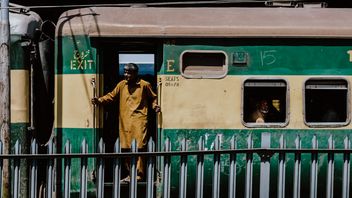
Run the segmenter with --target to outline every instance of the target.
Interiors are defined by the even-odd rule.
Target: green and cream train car
[[[36,138],[41,145],[47,142],[52,132],[53,118],[53,106],[52,102],[53,92],[52,88],[49,88],[49,73],[53,78],[53,73],[49,70],[54,68],[50,63],[49,56],[41,56],[49,52],[48,43],[43,41],[47,39],[47,37],[44,38],[41,33],[43,22],[38,14],[27,9],[16,5],[10,5],[9,13],[10,33],[10,84],[11,88],[10,93],[11,114],[10,152],[14,153],[16,140],[20,143],[22,153],[30,153],[31,138]],[[21,196],[27,196],[29,191],[29,171],[27,161],[23,160],[21,163]],[[39,174],[38,180],[42,180],[46,175]],[[51,91],[51,97],[49,96]],[[51,110],[51,113],[47,113]]]
[[[158,148],[162,150],[164,140],[169,136],[173,150],[178,150],[180,141],[185,137],[188,141],[189,149],[196,151],[198,138],[204,137],[206,150],[212,149],[215,136],[220,133],[224,148],[228,148],[230,138],[234,135],[244,140],[238,142],[238,148],[248,148],[245,139],[250,133],[257,143],[263,133],[271,133],[271,147],[278,147],[280,134],[285,134],[288,148],[295,148],[294,140],[298,134],[302,140],[302,148],[311,148],[313,135],[318,135],[319,147],[326,148],[328,136],[334,135],[336,148],[343,148],[343,137],[351,135],[351,106],[352,42],[351,9],[293,8],[140,8],[94,7],[68,11],[61,15],[56,31],[55,108],[55,127],[58,140],[63,146],[67,139],[80,144],[84,137],[90,144],[89,152],[95,152],[97,141],[102,136],[108,144],[107,151],[111,150],[118,135],[117,110],[116,104],[95,110],[89,100],[95,95],[101,96],[111,90],[122,77],[119,67],[123,56],[137,56],[149,55],[153,56],[152,72],[141,74],[141,78],[145,78],[152,83],[157,91],[162,111],[156,126],[150,125],[151,136],[158,141]],[[264,100],[266,101],[265,115],[259,123],[255,117],[258,113],[259,104]],[[309,175],[309,158],[303,157],[302,174]],[[244,178],[245,163],[239,162],[238,169],[239,180]],[[73,143],[73,151],[79,151],[81,145]],[[188,184],[193,186],[194,178],[191,172]],[[90,161],[89,172],[94,170],[94,161]],[[173,177],[172,185],[177,185],[179,177]],[[223,173],[228,172],[228,165],[224,161]],[[309,191],[307,185],[302,185],[302,191]],[[205,181],[205,185],[211,185],[211,179]],[[341,177],[341,171],[336,171],[337,176]],[[288,163],[293,158],[288,156]],[[340,165],[342,160],[335,160]],[[244,155],[239,158],[246,160]],[[322,171],[327,166],[321,166]]]

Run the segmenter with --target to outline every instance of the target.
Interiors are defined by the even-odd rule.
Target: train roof
[[[189,37],[193,38],[212,37],[295,37],[322,38],[352,38],[352,10],[345,8],[243,8],[236,7],[230,8],[165,8],[149,7],[143,8],[127,7],[93,7],[89,8],[70,10],[62,14],[59,19],[56,31],[56,36],[87,35],[94,37],[157,37],[161,38],[178,37]]]
[[[42,20],[38,14],[34,12],[30,11],[25,13],[17,12],[11,12],[9,13],[10,27],[10,31],[11,35],[17,35],[33,37],[34,35],[35,29],[39,28],[42,23]]]

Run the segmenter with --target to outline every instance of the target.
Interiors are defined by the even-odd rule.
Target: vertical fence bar
[[[333,192],[334,174],[334,154],[333,152],[329,152],[328,155],[328,161],[327,182],[326,197],[329,198],[333,198]],[[328,148],[330,149],[334,149],[334,142],[333,137],[331,134],[328,140]]]
[[[180,173],[180,177],[179,192],[179,198],[186,198],[187,184],[187,160],[188,156],[186,155],[181,155]],[[187,151],[187,142],[185,138],[184,138],[181,143],[181,151]]]
[[[269,154],[265,154],[265,153],[261,156],[260,175],[260,198],[269,198],[270,182],[270,158]],[[262,133],[261,138],[261,148],[270,148],[271,141],[271,137],[270,133]]]
[[[130,176],[131,176],[130,181],[130,198],[137,198],[137,161],[138,157],[134,156],[131,157],[131,161]],[[132,153],[136,153],[137,151],[137,143],[135,139],[133,139],[132,142],[131,149]]]
[[[215,155],[214,153],[214,162],[213,179],[213,183],[212,198],[219,198],[220,192],[220,154],[216,153]],[[220,140],[220,136],[218,135],[217,135],[214,142],[214,149],[216,150],[220,150],[221,144]]]
[[[163,179],[163,198],[169,198],[170,196],[170,177],[171,161],[171,157],[168,155],[164,157],[164,162]],[[171,146],[169,138],[167,138],[165,142],[165,146],[164,150],[165,152],[169,152],[171,150]]]
[[[104,175],[105,163],[103,158],[98,158],[98,180],[97,185],[98,183],[97,190],[97,194],[98,198],[104,198]],[[105,153],[105,145],[102,138],[101,138],[98,145],[98,153]]]
[[[154,173],[155,161],[155,157],[153,156],[148,156],[147,165],[147,198],[153,198],[154,188]],[[153,153],[155,150],[155,146],[154,142],[151,137],[148,142],[148,151],[149,153]]]
[[[236,153],[231,153],[230,156],[229,178],[228,191],[228,197],[231,198],[235,198],[236,196],[236,157],[237,157]],[[230,149],[232,150],[236,150],[237,148],[237,139],[233,135],[231,139],[231,144]]]
[[[0,198],[2,198],[3,188],[2,175],[3,177],[3,160],[1,157],[0,162]],[[4,154],[3,153],[3,144],[1,140],[0,141],[0,155]]]
[[[344,158],[343,168],[343,172],[342,177],[343,177],[342,188],[342,198],[349,198],[350,182],[350,154],[349,152],[345,152],[343,156]],[[344,139],[344,146],[345,150],[349,150],[351,148],[350,145],[350,140],[348,136],[347,135]]]
[[[300,198],[300,194],[301,178],[301,154],[302,153],[298,152],[301,148],[301,141],[300,136],[297,135],[296,139],[295,140],[295,146],[297,151],[295,153],[295,157],[294,172],[294,176],[293,193],[293,198]]]
[[[121,169],[121,161],[119,157],[118,157],[114,159],[113,170],[114,168],[113,175],[113,197],[115,198],[119,198],[120,196],[120,187]],[[117,153],[121,153],[120,142],[118,137],[117,139],[114,146],[114,152]]]
[[[279,153],[279,167],[278,184],[278,198],[285,198],[285,183],[286,165],[286,154],[282,152],[283,153]],[[281,135],[280,138],[280,146],[279,144],[280,149],[285,149],[286,147],[286,142],[283,135]]]
[[[316,152],[312,152],[311,157],[311,169],[310,186],[310,198],[317,198],[317,186],[318,164],[318,153]],[[318,147],[318,143],[316,135],[314,135],[312,139],[312,149],[317,149]]]
[[[70,198],[70,193],[71,175],[71,158],[66,157],[64,160],[64,175],[64,197],[66,198]],[[68,155],[71,153],[71,145],[69,140],[67,140],[65,144],[65,154]]]
[[[38,169],[37,160],[33,158],[30,169],[31,170],[30,189],[30,197],[33,198],[37,198],[37,173]],[[34,155],[38,154],[38,145],[36,141],[36,139],[33,139],[31,143],[31,154]]]
[[[252,164],[253,158],[253,154],[252,152],[248,152],[246,155],[246,176],[245,193],[245,198],[252,198],[252,184],[253,166],[253,162]],[[253,148],[253,143],[252,136],[250,133],[247,139],[248,150]]]
[[[203,198],[203,191],[204,173],[204,154],[198,154],[197,157],[197,170],[196,187],[196,198]],[[200,138],[198,141],[198,150],[200,151],[204,151],[204,139],[205,138],[201,137]]]
[[[48,161],[47,168],[47,188],[46,192],[47,194],[47,198],[51,198],[52,197],[53,187],[53,171],[54,161],[53,159],[49,159]],[[54,153],[54,151],[53,140],[51,139],[50,138],[47,150],[47,152],[49,155]]]
[[[20,194],[20,158],[16,158],[14,161],[14,187],[13,194],[14,198],[18,198],[20,196],[19,192]],[[15,144],[15,155],[19,155],[21,152],[21,147],[18,140],[17,140]]]
[[[87,157],[82,157],[81,160],[81,168],[80,189],[80,198],[87,198],[87,160],[88,162]],[[84,138],[81,144],[81,152],[83,155],[88,153],[88,146],[85,138]]]

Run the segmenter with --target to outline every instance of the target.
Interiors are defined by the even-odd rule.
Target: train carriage
[[[85,139],[90,143],[89,152],[95,152],[98,139],[102,136],[108,143],[106,152],[112,151],[114,141],[118,136],[117,109],[115,105],[97,109],[89,101],[96,95],[100,96],[112,89],[121,78],[121,57],[127,55],[136,56],[153,55],[153,67],[144,68],[146,72],[140,77],[149,80],[157,91],[162,111],[159,116],[158,124],[150,126],[151,135],[158,143],[158,149],[163,151],[163,142],[168,137],[171,141],[171,149],[178,150],[181,139],[187,138],[189,150],[197,150],[199,137],[204,137],[206,150],[213,150],[215,137],[219,135],[224,148],[229,148],[230,139],[234,136],[241,138],[251,135],[254,140],[259,140],[267,134],[272,138],[269,147],[279,147],[280,136],[284,134],[287,139],[287,148],[295,148],[294,140],[299,135],[302,140],[302,148],[312,148],[312,139],[316,134],[319,148],[327,148],[328,139],[332,134],[335,138],[335,148],[343,148],[343,139],[351,133],[351,124],[350,85],[352,70],[352,27],[349,23],[351,15],[350,9],[292,8],[141,8],[94,7],[67,11],[61,15],[56,31],[55,108],[55,126],[59,147],[63,153],[63,146],[68,138],[73,144],[73,152],[80,150],[79,142]],[[245,181],[245,155],[239,155],[237,172],[239,181]],[[302,155],[302,175],[309,175],[310,157]],[[319,167],[319,189],[325,187],[326,166]],[[259,107],[262,100],[266,101],[265,119],[259,122],[254,117],[261,111]],[[228,161],[222,160],[221,179],[227,181]],[[341,186],[342,171],[338,167],[335,172],[336,176],[335,188]],[[179,158],[173,158],[172,174],[178,175]],[[277,179],[271,179],[270,192],[272,196],[276,195]],[[189,187],[194,185],[194,171],[188,174]],[[244,195],[244,182],[239,182],[237,194]],[[205,186],[211,186],[211,172],[205,175]],[[207,170],[212,168],[212,158],[207,158],[205,165]],[[171,186],[176,189],[179,177],[172,177]],[[72,189],[78,191],[80,181],[72,181]],[[247,143],[243,140],[238,142],[238,148],[247,148]],[[93,172],[95,168],[95,160],[90,160],[89,171]],[[190,158],[189,169],[195,168],[195,158]],[[226,195],[227,185],[222,185],[221,190],[221,197]],[[341,167],[342,157],[337,155],[336,165]],[[292,175],[287,175],[287,184],[292,185]],[[302,185],[302,192],[309,192],[308,185]],[[294,156],[287,155],[287,162],[293,162]],[[205,188],[205,195],[211,195],[211,188]],[[260,160],[256,159],[255,170],[259,169]],[[277,178],[276,171],[272,171],[270,177]],[[90,189],[94,192],[94,183],[90,181]],[[273,162],[272,170],[276,170],[278,165]],[[253,185],[259,183],[259,179],[253,179]],[[318,197],[322,196],[326,192],[318,191]],[[293,194],[292,189],[287,189],[287,194]],[[252,196],[257,196],[260,191],[254,191]],[[253,147],[260,148],[260,141]],[[323,155],[322,159],[325,163],[327,158]],[[151,115],[151,120],[155,119],[155,115]],[[292,165],[288,165],[288,169],[293,169]],[[78,172],[72,176],[78,178]],[[303,184],[310,182],[304,179]],[[276,154],[272,159],[279,158]],[[188,192],[192,195],[196,192]]]
[[[11,132],[9,135],[10,141],[9,143],[10,153],[15,153],[15,146],[17,141],[21,148],[22,153],[30,153],[30,143],[32,138],[36,138],[38,143],[42,145],[46,143],[51,135],[53,124],[53,106],[52,102],[53,96],[53,91],[51,87],[53,86],[53,61],[50,61],[50,42],[47,31],[45,35],[42,34],[46,26],[38,14],[18,5],[10,4],[9,12],[10,34],[10,84],[11,88],[10,91]],[[19,195],[24,196],[28,195],[29,189],[29,164],[27,160],[22,160],[20,165],[21,171],[20,178],[21,176]],[[14,177],[14,171],[10,169],[6,174],[10,174],[6,178]],[[38,180],[42,181],[44,176],[39,173]],[[6,192],[3,196],[14,196],[6,194],[11,192]],[[5,176],[3,182],[8,183]]]

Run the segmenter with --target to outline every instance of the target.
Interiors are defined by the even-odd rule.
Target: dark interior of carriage
[[[313,125],[316,123],[326,123],[324,124],[333,123],[343,123],[347,122],[347,97],[348,86],[347,81],[340,79],[336,80],[332,79],[320,79],[316,80],[308,80],[305,85],[305,121],[309,124]]]
[[[256,122],[258,111],[258,106],[261,101],[266,101],[268,109],[265,115],[264,122],[263,124],[269,123],[280,126],[286,123],[287,117],[287,105],[286,107],[287,99],[287,84],[284,80],[270,79],[251,79],[245,81],[243,87],[243,120],[245,124],[249,125]]]

